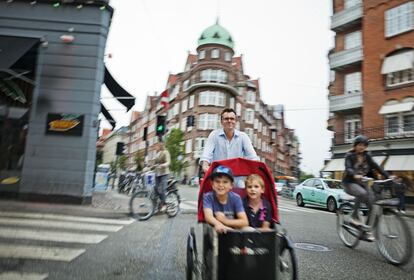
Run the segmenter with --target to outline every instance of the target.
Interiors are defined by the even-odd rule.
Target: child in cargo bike
[[[234,180],[232,170],[225,166],[220,165],[215,168],[210,176],[213,191],[205,193],[203,197],[203,210],[205,221],[214,227],[218,233],[225,233],[229,230],[234,229],[241,229],[248,226],[248,220],[243,205],[242,201],[239,195],[231,191]]]

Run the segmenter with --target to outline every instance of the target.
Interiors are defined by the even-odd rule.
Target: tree
[[[126,168],[126,159],[127,159],[125,155],[121,155],[120,157],[119,155],[118,162],[118,166],[121,170],[125,170]]]
[[[166,147],[170,154],[171,158],[171,161],[170,168],[173,173],[178,174],[189,164],[183,161],[184,155],[184,134],[181,130],[177,129],[172,129],[171,131],[166,138],[166,142],[165,143]]]
[[[144,165],[144,156],[142,154],[138,153],[136,153],[136,155],[134,157],[134,162],[136,166],[136,171],[141,171],[143,169]]]
[[[299,181],[302,182],[306,180],[307,179],[316,177],[312,174],[308,174],[302,171],[301,170],[300,175]]]
[[[96,155],[96,164],[97,166],[103,163],[103,151],[101,150],[97,150]]]

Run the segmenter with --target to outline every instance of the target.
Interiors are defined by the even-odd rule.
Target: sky
[[[296,0],[292,1],[278,0],[208,0],[113,0],[109,3],[115,9],[107,41],[105,62],[109,70],[121,86],[136,97],[136,104],[133,110],[143,110],[147,94],[161,93],[166,87],[168,75],[183,72],[188,52],[196,53],[197,41],[203,30],[215,23],[218,16],[220,25],[229,31],[235,43],[235,56],[243,55],[244,72],[252,78],[260,80],[261,97],[264,102],[270,105],[281,104],[285,105],[285,120],[288,127],[294,129],[299,140],[302,159],[301,168],[305,172],[318,175],[326,159],[330,157],[330,146],[332,134],[326,129],[328,116],[328,95],[329,67],[327,53],[334,44],[334,33],[330,31],[331,1],[323,0]],[[104,104],[117,122],[117,127],[129,124],[130,116],[120,104],[113,100],[109,92],[103,87],[101,98]],[[110,127],[106,121],[102,121],[102,127]]]

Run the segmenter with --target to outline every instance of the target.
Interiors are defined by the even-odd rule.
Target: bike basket
[[[372,188],[376,195],[377,199],[389,199],[394,198],[396,197],[395,188],[395,184],[392,182],[388,183],[384,184],[386,185],[374,184]]]

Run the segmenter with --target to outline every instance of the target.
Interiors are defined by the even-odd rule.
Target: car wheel
[[[303,207],[305,205],[303,201],[303,198],[301,194],[298,194],[296,197],[296,201],[298,206]]]
[[[337,208],[336,202],[335,198],[331,197],[330,197],[327,202],[327,207],[328,211],[333,212],[335,212]]]

